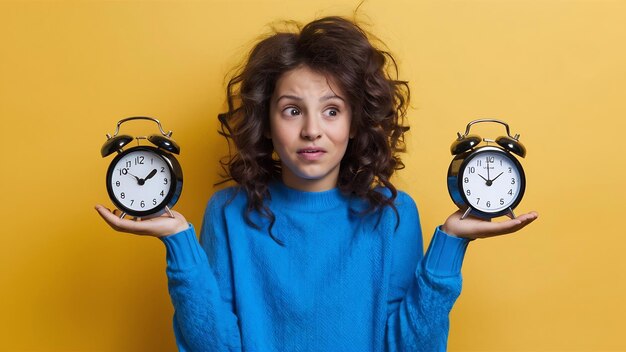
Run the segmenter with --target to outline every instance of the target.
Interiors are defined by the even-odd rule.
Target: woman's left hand
[[[442,226],[441,230],[447,234],[458,237],[470,239],[485,238],[507,234],[515,232],[523,228],[538,218],[538,213],[533,211],[525,214],[519,215],[514,219],[498,222],[492,222],[488,220],[483,220],[475,217],[469,216],[462,220],[463,211],[459,210],[448,217],[446,221]]]

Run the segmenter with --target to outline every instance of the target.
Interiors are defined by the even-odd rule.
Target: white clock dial
[[[157,208],[166,200],[171,188],[172,178],[170,167],[164,159],[155,153],[144,149],[142,150],[132,151],[122,156],[112,168],[109,186],[118,202],[126,208],[133,211],[140,212],[147,211]]]
[[[478,153],[467,160],[461,176],[461,190],[467,200],[469,205],[478,210],[488,213],[495,213],[511,207],[519,196],[523,181],[520,176],[520,171],[514,161],[503,152],[489,151],[484,152]]]

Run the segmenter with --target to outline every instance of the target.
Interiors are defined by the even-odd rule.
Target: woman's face
[[[350,136],[350,129],[352,113],[346,97],[340,88],[331,78],[318,73],[305,66],[301,66],[283,74],[277,81],[270,104],[270,133],[274,148],[280,158],[283,182],[289,187],[304,191],[324,191],[336,187],[339,171],[340,163],[345,153]]]

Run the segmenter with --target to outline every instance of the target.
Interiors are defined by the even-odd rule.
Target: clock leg
[[[465,219],[470,213],[471,212],[471,208],[468,207],[464,214],[462,215],[461,220]]]
[[[512,219],[515,219],[516,217],[516,216],[513,211],[513,209],[509,207],[509,212]]]
[[[174,216],[171,212],[169,208],[169,206],[168,208],[166,205],[165,210],[167,213],[169,217],[174,218]]]

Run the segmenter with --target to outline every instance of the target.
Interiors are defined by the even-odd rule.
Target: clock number
[[[475,166],[481,167],[482,165],[482,160],[477,160],[477,165]]]
[[[123,191],[120,195],[121,199],[125,199],[125,194]]]
[[[490,156],[486,157],[486,162],[489,163],[494,163],[495,159],[495,157],[493,156]]]
[[[141,208],[144,208],[145,206],[145,202],[142,200],[140,204]]]
[[[165,167],[161,167],[161,171],[162,173],[165,172]]]
[[[168,183],[168,179],[166,178],[164,178],[164,184],[167,185]]]
[[[467,177],[464,178],[464,183],[469,183],[469,178]]]
[[[500,205],[504,205],[505,202],[503,198],[501,198],[500,201]]]
[[[512,169],[510,166],[508,169],[508,173],[512,173]]]
[[[155,199],[153,199],[153,203],[152,201],[153,205],[155,205],[157,204],[157,200]]]
[[[162,190],[160,194],[163,198],[164,195],[164,191]]]
[[[132,164],[130,160],[128,161],[126,161],[125,165],[128,169],[129,168],[133,165]]]
[[[509,195],[513,195],[512,190],[511,188],[508,193]]]
[[[128,173],[128,168],[123,168],[119,170],[120,172],[120,176],[123,175],[127,175]]]
[[[475,174],[475,167],[470,167],[469,170],[469,172],[473,174],[474,172]]]
[[[479,204],[480,198],[477,198],[477,203],[475,204]]]
[[[515,179],[513,178],[512,177],[511,184],[515,184]]]
[[[469,190],[470,189],[466,190],[466,195],[469,196],[471,195],[471,191]]]
[[[135,158],[135,165],[143,165],[144,163],[144,156],[139,156]]]
[[[134,200],[135,199],[131,200],[131,205],[130,203],[131,207],[134,203]]]
[[[116,181],[115,185],[118,187],[120,187],[121,183],[120,185],[120,181]]]
[[[486,204],[487,207],[490,207],[491,205],[490,201],[487,201]]]

